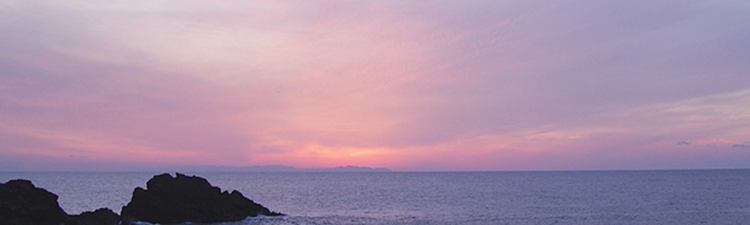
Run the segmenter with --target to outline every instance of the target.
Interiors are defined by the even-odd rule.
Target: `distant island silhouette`
[[[177,168],[177,170],[183,171],[200,172],[393,172],[390,169],[381,167],[376,167],[356,166],[350,165],[334,167],[320,168],[301,168],[285,165],[259,165],[255,166],[238,167],[226,166],[186,166]]]

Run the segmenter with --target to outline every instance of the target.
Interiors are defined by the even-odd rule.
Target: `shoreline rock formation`
[[[177,172],[175,178],[169,174],[157,175],[148,181],[146,189],[138,187],[134,190],[131,201],[122,208],[122,216],[125,222],[136,221],[141,221],[153,223],[169,224],[189,222],[198,222],[203,223],[237,221],[247,218],[261,215],[270,216],[278,216],[282,214],[271,211],[265,207],[250,200],[237,191],[228,192],[211,185],[206,179],[195,176],[186,176]]]
[[[87,212],[77,215],[68,215],[59,205],[57,200],[58,196],[44,189],[34,186],[32,182],[28,180],[16,179],[18,180],[11,180],[6,183],[0,183],[0,221],[5,225],[27,225],[31,224],[38,225],[114,225],[120,224],[120,216],[108,209],[100,209],[93,212]]]
[[[106,207],[76,215],[69,215],[58,205],[58,196],[44,189],[34,186],[31,181],[19,179],[9,181],[5,183],[0,183],[0,222],[5,225],[110,225],[131,224],[137,221],[166,224],[190,222],[204,223],[237,221],[247,218],[261,215],[270,216],[280,216],[284,214],[271,211],[265,207],[250,200],[237,191],[227,192],[211,185],[206,179],[195,176],[187,176],[178,173],[175,178],[168,174],[156,175],[147,182],[147,189],[135,187],[131,201],[122,210],[122,217]]]
[[[18,179],[19,180],[11,180],[4,184],[0,183],[0,220],[3,224],[14,225],[26,225],[30,224],[45,225],[57,225],[67,220],[68,216],[59,205],[57,201],[58,196],[44,189],[35,187],[30,181]]]

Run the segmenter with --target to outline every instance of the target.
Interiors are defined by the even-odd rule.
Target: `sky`
[[[423,171],[450,170],[553,170],[745,168],[750,164],[750,0],[694,1],[688,0],[624,1],[618,0],[388,1],[204,1],[200,0],[54,1],[0,0],[0,170],[125,170],[160,167],[209,165],[228,166],[285,165],[308,168],[352,165]]]

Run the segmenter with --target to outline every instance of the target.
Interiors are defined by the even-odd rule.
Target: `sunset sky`
[[[0,2],[0,170],[128,170],[142,168],[195,165],[244,166],[281,164],[299,167],[328,167],[346,165],[385,167],[397,170],[530,170],[720,168],[750,167],[750,1],[635,0],[518,1],[201,1],[39,1],[13,0]]]

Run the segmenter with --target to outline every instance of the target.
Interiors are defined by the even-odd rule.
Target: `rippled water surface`
[[[223,189],[235,189],[273,210],[285,213],[290,216],[272,218],[251,218],[241,222],[223,224],[231,225],[258,224],[565,224],[662,224],[673,225],[706,224],[750,224],[750,170],[707,170],[701,171],[567,172],[514,172],[390,173],[197,173]],[[0,173],[0,182],[15,178],[31,179],[36,185],[58,194],[61,205],[70,214],[107,206],[117,211],[128,202],[134,186],[143,186],[154,173]]]

